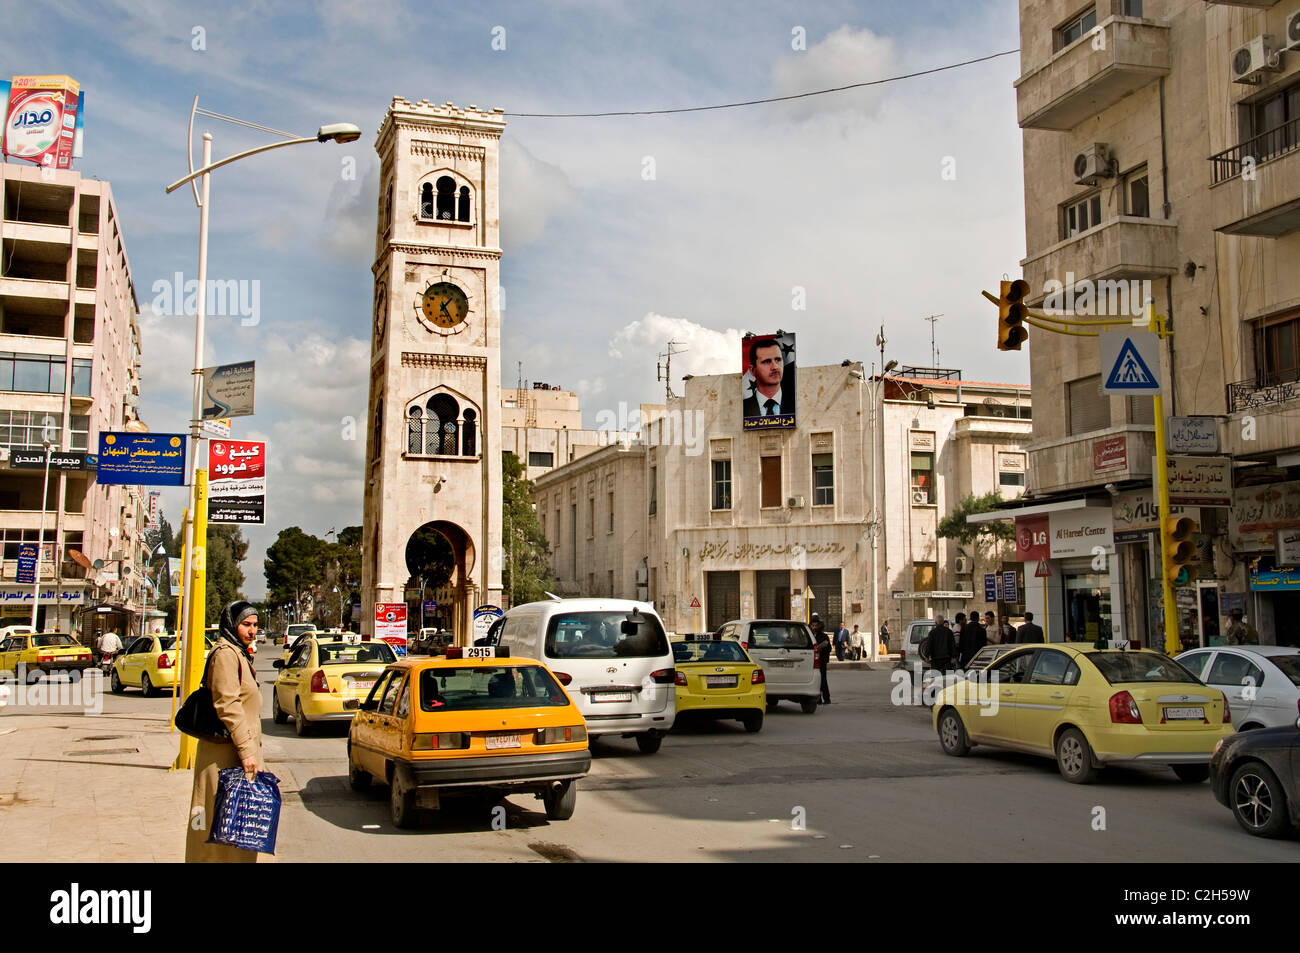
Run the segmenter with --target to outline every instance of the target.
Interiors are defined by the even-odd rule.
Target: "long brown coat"
[[[255,671],[241,652],[227,642],[219,639],[210,656],[208,682],[216,711],[230,732],[232,743],[215,743],[199,739],[197,746],[189,826],[187,830],[186,863],[257,862],[258,852],[223,845],[206,843],[214,808],[219,769],[240,766],[243,757],[256,757],[260,771],[263,766],[261,747],[261,717],[262,698]]]

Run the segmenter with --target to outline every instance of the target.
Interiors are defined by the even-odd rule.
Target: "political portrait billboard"
[[[791,429],[796,425],[795,333],[782,333],[752,336],[741,340],[741,372],[742,426],[743,430],[766,429]]]

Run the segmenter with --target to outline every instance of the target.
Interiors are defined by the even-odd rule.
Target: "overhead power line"
[[[643,110],[630,110],[590,113],[537,113],[505,112],[504,116],[516,118],[603,118],[687,113],[737,108],[795,100],[873,86],[886,84],[952,70],[1018,53],[1018,48],[961,62],[886,78],[790,95],[730,103],[690,107]]]

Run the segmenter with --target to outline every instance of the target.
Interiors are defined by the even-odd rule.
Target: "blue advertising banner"
[[[186,436],[179,434],[152,434],[111,432],[100,434],[97,477],[99,484],[115,484],[180,486],[185,485]]]
[[[989,603],[997,602],[997,574],[989,573],[984,575],[984,602]]]
[[[1003,572],[1003,580],[1004,600],[1009,603],[1019,603],[1018,590],[1018,577],[1016,572],[1013,571]]]
[[[36,572],[38,548],[37,544],[24,544],[19,547],[17,573],[16,582],[20,585],[34,585],[36,581]]]

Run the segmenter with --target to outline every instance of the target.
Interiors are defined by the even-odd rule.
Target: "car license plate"
[[[737,676],[706,676],[706,686],[710,688],[732,688],[737,685]]]
[[[345,689],[352,692],[368,692],[373,686],[375,682],[375,678],[345,678]]]
[[[486,747],[488,750],[508,748],[516,748],[521,747],[521,741],[518,735],[511,734],[509,735],[490,735],[486,737]]]
[[[619,692],[617,693],[593,693],[591,697],[592,703],[603,703],[632,702],[632,694],[627,692]]]
[[[1164,708],[1164,717],[1166,721],[1187,720],[1203,721],[1205,716],[1203,707],[1177,707],[1177,708]]]

